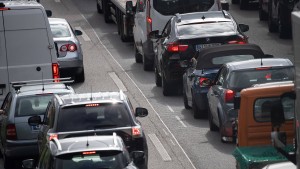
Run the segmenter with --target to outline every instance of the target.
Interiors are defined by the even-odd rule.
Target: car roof
[[[67,20],[63,18],[48,18],[50,24],[61,23],[68,24]]]
[[[67,154],[73,153],[77,153],[89,151],[123,151],[123,148],[122,139],[114,133],[113,135],[92,136],[83,136],[74,138],[57,139],[53,139],[50,144],[50,147],[52,151],[53,155],[57,156]]]
[[[262,59],[253,59],[245,61],[231,62],[224,64],[231,70],[239,70],[255,68],[262,67],[280,67],[293,66],[292,62],[288,59],[282,58],[266,58]]]
[[[71,94],[60,96],[58,96],[58,97],[60,101],[60,105],[78,105],[90,103],[109,102],[122,102],[125,98],[126,97],[122,91],[118,92],[105,92],[91,93]]]
[[[264,53],[261,48],[257,45],[253,44],[242,44],[244,45],[236,44],[231,44],[227,45],[223,45],[205,48],[200,51],[197,56],[197,64],[196,69],[205,69],[212,68],[217,67],[215,66],[221,67],[221,65],[218,65],[212,64],[212,59],[217,57],[221,57],[231,55],[241,55],[250,54],[254,56],[254,58],[261,58],[266,57]]]
[[[175,19],[177,23],[177,25],[184,25],[194,23],[201,23],[217,21],[231,21],[231,16],[225,11],[208,11],[206,12],[198,12],[181,14],[177,14],[175,15]]]
[[[35,1],[1,1],[0,3],[2,3],[6,6],[4,7],[9,7],[11,9],[24,9],[25,7],[29,9],[32,8],[43,8],[43,6],[39,3]]]

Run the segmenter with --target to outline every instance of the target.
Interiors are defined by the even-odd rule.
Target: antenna
[[[42,72],[42,91],[46,90],[45,89],[44,86],[44,84],[43,71]]]
[[[88,148],[89,145],[88,138],[87,136],[87,141],[86,145]]]
[[[91,88],[91,94],[90,101],[94,100],[93,99],[92,92],[92,85]]]
[[[263,66],[262,57],[261,58],[261,66]]]

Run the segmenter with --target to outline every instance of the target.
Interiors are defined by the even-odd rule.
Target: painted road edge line
[[[109,75],[112,79],[119,89],[119,90],[126,91],[127,91],[127,89],[121,80],[120,78],[119,80],[119,78],[116,74],[115,72],[110,72],[108,73]]]
[[[180,118],[179,116],[175,116],[176,119],[181,123],[183,127],[187,127]]]
[[[168,109],[173,113],[174,113],[174,110],[168,105],[167,104]]]
[[[91,40],[81,27],[75,27],[76,30],[80,30],[82,33],[82,35],[81,35],[85,42],[86,41],[91,41]]]
[[[171,161],[171,158],[164,147],[160,141],[157,137],[156,134],[148,134],[149,137],[155,147],[161,156],[164,161]]]

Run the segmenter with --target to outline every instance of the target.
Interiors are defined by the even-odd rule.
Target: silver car
[[[57,53],[59,65],[60,65],[60,76],[63,77],[71,77],[77,82],[84,82],[85,79],[83,61],[83,55],[80,42],[76,36],[81,35],[83,33],[79,30],[73,30],[69,23],[65,19],[61,18],[48,18],[53,36]]]
[[[0,136],[1,140],[0,145],[1,153],[3,157],[4,165],[5,169],[9,169],[13,168],[14,163],[14,159],[31,158],[38,157],[39,152],[38,151],[37,137],[39,129],[39,126],[30,126],[28,123],[28,119],[30,116],[37,115],[43,116],[47,107],[48,103],[52,98],[54,94],[66,94],[75,93],[72,88],[61,83],[57,83],[53,84],[53,83],[36,84],[30,84],[14,85],[14,90],[7,94],[3,103],[0,110],[1,118],[1,132]]]

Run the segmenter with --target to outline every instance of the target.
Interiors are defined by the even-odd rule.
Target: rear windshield
[[[204,36],[208,34],[210,35],[213,34],[220,34],[225,33],[227,34],[235,31],[235,28],[232,22],[228,21],[225,21],[221,22],[202,23],[196,24],[198,23],[192,24],[182,25],[178,25],[178,35],[182,36],[183,35],[200,35]]]
[[[38,115],[44,115],[45,112],[49,102],[51,99],[53,95],[51,94],[47,94],[49,95],[40,95],[28,96],[20,97],[17,99],[16,108],[15,117],[29,116]]]
[[[85,155],[83,151],[82,153],[69,154],[57,157],[56,160],[56,168],[63,169],[114,169],[118,169],[125,168],[129,162],[129,159],[120,151],[103,151],[99,152],[86,152]]]
[[[200,12],[207,11],[213,6],[214,2],[214,0],[153,0],[153,5],[155,10],[159,12],[160,14],[165,15],[173,15],[177,13],[185,13]]]
[[[211,60],[212,64],[215,65],[222,65],[222,64],[234,61],[243,61],[247,60],[254,59],[254,56],[252,55],[227,55],[229,56],[216,57]]]
[[[258,122],[270,122],[271,120],[271,114],[272,104],[277,103],[282,103],[283,108],[284,112],[285,120],[290,120],[294,118],[294,113],[295,101],[291,99],[287,98],[286,98],[281,101],[280,98],[276,97],[274,98],[261,98],[256,100],[254,106],[254,119]]]
[[[228,84],[229,88],[235,89],[239,90],[240,89],[251,87],[252,85],[257,84],[272,82],[289,81],[293,81],[294,79],[294,69],[291,67],[286,67],[282,68],[278,67],[273,67],[275,68],[264,69],[266,70],[256,69],[246,70],[240,71],[236,71],[232,72],[229,78]]]
[[[52,33],[54,38],[66,37],[70,37],[71,36],[69,28],[66,24],[50,24],[51,30]]]
[[[59,113],[57,131],[60,132],[74,131],[89,130],[101,129],[106,128],[123,127],[127,127],[132,126],[132,121],[129,114],[130,113],[125,105],[121,103],[116,104],[106,103],[100,103],[102,104],[85,105],[75,106],[62,108]]]

